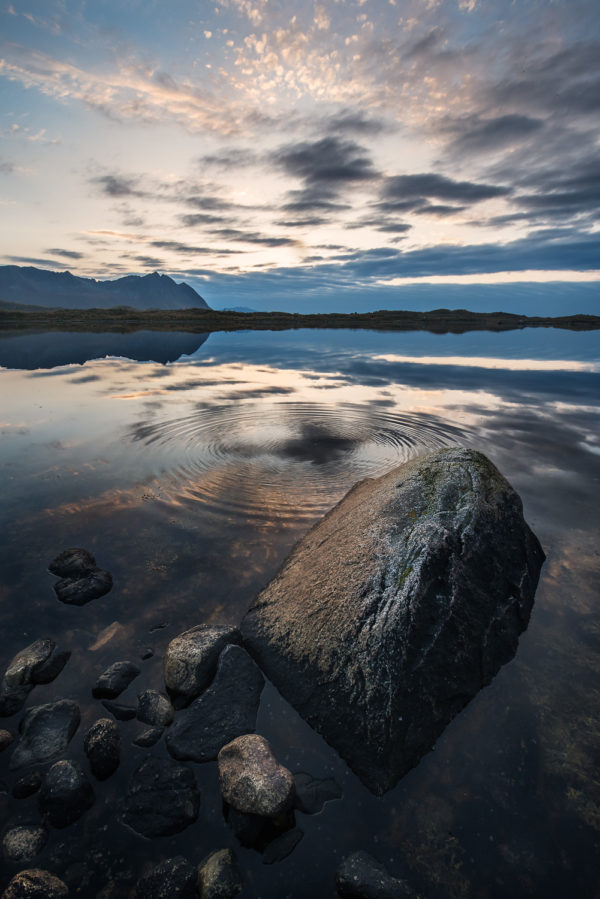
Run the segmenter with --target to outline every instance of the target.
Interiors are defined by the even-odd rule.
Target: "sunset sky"
[[[171,0],[13,0],[0,10],[0,142],[1,264],[35,265],[103,279],[157,270],[190,283],[218,307],[231,297],[262,308],[291,293],[303,297],[432,282],[600,281],[600,22],[597,0],[331,0],[299,3],[286,0]]]

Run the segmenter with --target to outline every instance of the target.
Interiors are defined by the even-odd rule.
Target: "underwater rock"
[[[65,899],[68,895],[68,888],[62,880],[46,871],[38,869],[29,869],[20,872],[12,879],[2,895],[2,899]]]
[[[70,657],[70,652],[59,652],[55,642],[49,638],[40,638],[16,654],[7,667],[0,685],[0,717],[8,717],[21,709],[27,697],[36,684],[46,684],[55,679],[62,670]]]
[[[288,857],[303,838],[304,833],[300,828],[295,828],[285,832],[267,845],[263,854],[263,863],[268,865],[276,863],[281,861]]]
[[[140,668],[132,662],[126,660],[116,662],[109,666],[98,678],[92,690],[92,695],[98,699],[115,699],[121,694],[140,673]]]
[[[391,876],[377,860],[365,852],[359,851],[344,859],[336,873],[336,885],[339,895],[345,899],[416,899],[416,894],[406,882]]]
[[[0,752],[4,751],[9,745],[11,745],[14,739],[13,735],[8,730],[4,729],[0,729]]]
[[[41,852],[48,839],[48,831],[43,825],[18,825],[7,830],[2,841],[3,853],[7,859],[13,862],[28,862]]]
[[[96,569],[82,576],[71,577],[63,579],[54,584],[54,589],[59,600],[65,604],[81,606],[108,593],[113,585],[111,573],[101,569]]]
[[[35,770],[30,772],[15,782],[12,791],[12,796],[17,799],[25,799],[36,793],[39,789],[43,779],[40,771]]]
[[[119,767],[120,759],[120,734],[118,726],[112,719],[103,718],[96,721],[89,729],[84,738],[84,751],[90,763],[91,770],[95,778],[99,780],[104,780],[111,776]]]
[[[293,802],[295,788],[293,776],[285,767],[279,764],[268,741],[262,736],[255,734],[248,734],[237,738],[221,749],[218,755],[218,763],[220,786],[223,800],[239,812],[268,817],[275,817],[290,808]]]
[[[93,805],[95,798],[93,789],[83,770],[78,763],[67,760],[61,760],[53,765],[47,772],[42,784],[38,799],[38,805],[41,813],[45,820],[54,827],[60,829],[65,828],[76,821]]]
[[[167,726],[173,721],[174,715],[174,709],[168,697],[161,693],[152,689],[148,689],[138,695],[138,699],[137,716],[138,720],[153,727],[162,727]]]
[[[144,748],[149,748],[156,744],[160,739],[165,729],[161,727],[153,727],[145,730],[136,737],[133,741],[134,745]]]
[[[254,730],[260,697],[264,684],[264,678],[256,665],[245,651],[237,645],[228,645],[221,653],[215,678],[211,686],[186,709],[178,713],[167,737],[167,747],[172,756],[178,759],[202,762],[216,759],[220,749],[236,737]]]
[[[341,788],[333,778],[321,779],[314,778],[309,774],[302,771],[294,775],[295,787],[295,797],[294,808],[306,814],[316,814],[320,812],[327,801],[340,799],[342,795]]]
[[[171,835],[180,832],[196,820],[200,804],[200,797],[193,771],[187,767],[168,760],[149,758],[142,763],[132,776],[124,806],[123,822],[137,832],[147,837]]]
[[[76,577],[84,575],[97,568],[95,558],[88,552],[84,549],[78,548],[70,548],[60,553],[50,564],[48,568],[51,573],[62,578]]]
[[[199,625],[177,636],[168,644],[163,661],[163,670],[166,687],[172,698],[175,708],[179,709],[187,705],[207,687],[215,674],[220,653],[227,644],[239,644],[241,639],[238,629],[230,626],[210,625]]]
[[[137,710],[134,706],[129,706],[109,700],[103,700],[102,704],[106,710],[110,712],[117,720],[124,721],[133,720],[136,716]]]
[[[147,874],[138,880],[136,887],[136,899],[197,899],[196,888],[196,870],[182,855],[171,859],[167,859],[156,866]]]
[[[240,870],[234,853],[228,849],[213,851],[198,865],[197,891],[201,899],[233,899],[243,888]]]
[[[19,725],[20,739],[11,757],[10,768],[15,769],[27,765],[47,762],[64,752],[80,723],[80,711],[77,703],[71,700],[60,700],[56,702],[33,707],[26,713]]]
[[[339,753],[370,790],[379,795],[392,787],[432,746],[447,724],[515,653],[519,635],[527,625],[544,554],[537,539],[524,521],[520,497],[485,456],[470,449],[441,450],[405,464],[378,479],[361,481],[297,545],[274,580],[260,593],[241,625],[244,644],[279,691]]]

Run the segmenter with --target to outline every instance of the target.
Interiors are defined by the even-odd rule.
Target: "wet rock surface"
[[[110,700],[103,700],[102,703],[103,707],[113,715],[118,721],[126,721],[134,719],[136,717],[137,711],[136,707],[130,706]]]
[[[344,859],[336,874],[336,886],[339,895],[345,899],[416,899],[416,894],[408,883],[391,876],[377,860],[364,851],[359,851]]]
[[[24,716],[19,726],[20,738],[10,760],[10,768],[15,769],[28,765],[47,762],[64,752],[80,723],[80,712],[78,704],[71,700],[60,700],[56,702],[33,707]]]
[[[220,749],[236,737],[254,731],[256,724],[256,718],[260,697],[264,684],[263,675],[244,649],[236,645],[228,645],[221,653],[215,678],[213,684],[186,709],[178,713],[167,737],[167,749],[175,758],[200,762],[216,759]]]
[[[196,888],[196,869],[181,855],[171,859],[167,859],[156,866],[147,874],[138,881],[136,888],[136,899],[197,899]]]
[[[96,569],[82,576],[71,577],[60,580],[54,586],[57,597],[62,603],[78,606],[82,606],[95,599],[102,597],[110,591],[113,585],[111,573],[101,569]]]
[[[342,790],[338,783],[332,778],[322,779],[314,778],[309,774],[302,771],[294,775],[295,789],[295,798],[294,805],[296,809],[306,814],[316,814],[320,812],[326,802],[342,798]]]
[[[140,673],[140,668],[129,660],[119,661],[114,663],[99,676],[92,690],[93,696],[98,699],[115,699],[121,694]]]
[[[124,806],[123,821],[135,831],[147,837],[165,836],[180,832],[196,820],[200,805],[200,796],[192,769],[172,761],[150,757],[142,763],[132,776]]]
[[[269,817],[275,817],[290,808],[293,802],[295,788],[293,776],[285,767],[279,764],[268,741],[260,735],[250,734],[237,738],[220,750],[218,757],[219,779],[223,800],[239,812]]]
[[[69,891],[64,882],[57,877],[46,871],[38,869],[28,869],[17,874],[11,881],[2,895],[2,899],[66,899]]]
[[[11,862],[29,862],[43,849],[48,839],[48,831],[44,826],[36,825],[18,825],[7,830],[2,841],[2,848],[4,856]]]
[[[13,735],[8,730],[4,729],[0,729],[0,753],[10,746],[14,739]]]
[[[338,752],[371,790],[379,795],[392,787],[431,747],[446,725],[516,651],[519,635],[527,625],[544,554],[537,539],[523,519],[521,499],[487,458],[471,449],[445,449],[408,463],[377,479],[362,481],[298,544],[275,579],[260,594],[241,625],[245,645],[281,693]]]
[[[84,750],[89,761],[92,774],[99,780],[104,780],[111,776],[119,767],[120,759],[120,734],[118,726],[113,719],[103,718],[95,722],[88,730],[84,738]]]
[[[62,552],[49,564],[48,568],[51,573],[61,578],[77,577],[88,573],[96,568],[96,560],[89,552],[84,549],[78,548],[70,548]]]
[[[165,729],[161,727],[153,727],[145,730],[136,737],[133,741],[134,745],[144,748],[149,748],[155,745],[160,739]]]
[[[215,674],[220,653],[227,644],[239,644],[241,639],[239,631],[236,627],[221,625],[199,625],[174,638],[167,647],[163,662],[163,671],[165,683],[174,705],[178,709],[187,705],[209,685]]]
[[[137,716],[138,720],[153,727],[164,727],[169,725],[173,721],[174,715],[174,709],[168,697],[158,691],[152,689],[148,689],[138,695]]]
[[[36,770],[28,773],[15,782],[12,791],[13,797],[17,799],[24,799],[36,793],[39,789],[43,780],[41,772]]]
[[[54,641],[49,638],[40,638],[16,654],[7,667],[0,683],[0,717],[7,717],[19,711],[35,685],[48,683],[55,679],[62,670],[70,657],[71,653],[67,651],[59,651]]]
[[[94,803],[94,791],[82,768],[76,762],[61,760],[53,765],[48,771],[42,783],[39,794],[38,801],[40,812],[46,821],[52,826],[59,829],[65,828],[79,819]]]
[[[214,851],[203,860],[198,867],[197,886],[197,892],[201,899],[231,899],[242,891],[243,885],[240,870],[234,853],[228,849]]]

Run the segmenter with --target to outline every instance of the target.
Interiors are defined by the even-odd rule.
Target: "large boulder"
[[[435,452],[406,464],[377,479],[362,481],[300,541],[274,580],[259,595],[242,623],[244,643],[273,683],[311,725],[324,736],[372,791],[380,794],[391,788],[431,747],[446,725],[515,653],[519,635],[527,626],[544,554],[537,539],[524,521],[520,497],[485,456],[472,450],[456,448]]]

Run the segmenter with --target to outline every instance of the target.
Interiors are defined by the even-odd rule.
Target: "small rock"
[[[146,837],[164,836],[178,833],[196,820],[200,804],[200,796],[192,770],[169,760],[150,758],[142,763],[132,776],[124,806],[123,821],[132,829]]]
[[[92,690],[93,696],[98,699],[114,699],[120,695],[140,673],[139,667],[130,661],[118,661],[113,664],[100,675],[95,684]]]
[[[38,869],[30,869],[19,872],[11,881],[2,895],[2,899],[66,899],[69,890],[62,880],[46,871]]]
[[[196,878],[196,870],[182,855],[163,861],[155,867],[146,875],[139,880],[136,886],[136,899],[197,899],[195,886]]]
[[[66,760],[61,760],[53,765],[46,774],[39,794],[38,803],[41,814],[53,827],[61,829],[66,827],[78,820],[94,803],[94,793],[91,785],[79,764]]]
[[[104,780],[111,776],[118,768],[120,761],[120,735],[118,726],[112,719],[102,718],[95,722],[89,729],[84,738],[84,750],[89,760],[93,775],[99,780]]]
[[[168,691],[172,697],[175,708],[181,708],[187,705],[207,687],[215,674],[220,653],[227,644],[236,644],[240,642],[240,635],[237,628],[229,626],[200,625],[189,630],[174,638],[168,645],[164,656],[163,665],[165,683]]]
[[[143,723],[156,727],[168,726],[173,721],[174,715],[174,709],[168,697],[152,688],[139,694],[138,699],[137,718]]]
[[[49,638],[41,638],[23,649],[12,659],[7,668],[0,684],[0,716],[7,717],[15,713],[21,709],[30,692],[36,684],[48,683],[58,675],[70,657],[70,652],[58,652],[54,641]]]
[[[249,734],[237,738],[220,750],[218,757],[219,776],[221,791],[224,801],[239,811],[270,817],[274,817],[289,808],[293,804],[295,786],[292,774],[277,762],[270,745],[264,737],[254,734]]]
[[[42,638],[37,640],[17,653],[8,665],[4,675],[4,681],[8,687],[15,687],[35,684],[34,676],[37,669],[46,662],[56,648],[55,642],[48,638]]]
[[[100,569],[96,569],[82,577],[71,577],[58,581],[54,586],[58,599],[65,604],[81,606],[108,593],[113,585],[111,573]]]
[[[63,753],[80,724],[80,708],[73,700],[60,700],[56,702],[33,707],[24,715],[19,727],[20,739],[10,759],[10,768],[15,769],[26,765],[46,762]]]
[[[86,574],[97,567],[95,558],[90,553],[83,549],[77,548],[71,548],[62,552],[52,561],[48,567],[50,572],[59,577],[64,578],[80,576]]]
[[[263,863],[269,865],[283,860],[289,856],[302,839],[304,835],[303,831],[297,828],[287,831],[268,844],[263,853]]]
[[[227,645],[220,655],[216,677],[212,685],[186,709],[178,714],[167,737],[167,748],[175,758],[200,762],[216,759],[220,749],[236,737],[251,732],[255,729],[257,712],[264,679],[259,669],[241,646]]]
[[[415,899],[416,894],[406,882],[392,877],[377,860],[364,851],[359,851],[344,859],[336,873],[336,885],[339,895],[345,899]]]
[[[154,656],[154,650],[150,647],[145,647],[140,654],[140,660],[144,661],[148,660]]]
[[[163,734],[164,728],[160,727],[156,727],[145,730],[133,740],[134,745],[145,748],[149,748],[156,744]]]
[[[12,796],[17,799],[24,799],[36,793],[40,788],[42,781],[42,774],[38,771],[33,771],[18,780],[14,785],[12,791]]]
[[[294,777],[296,791],[295,802],[295,808],[306,814],[316,814],[321,811],[325,802],[341,798],[342,790],[334,779],[317,779],[304,772],[298,772]]]
[[[61,672],[71,657],[71,651],[62,651],[54,650],[45,662],[36,669],[33,675],[33,681],[37,684],[46,684],[52,682]]]
[[[234,854],[230,849],[224,849],[213,852],[202,861],[198,868],[197,889],[200,899],[231,899],[241,891],[243,886],[239,867]]]
[[[23,706],[34,685],[30,684],[19,687],[8,687],[3,680],[0,683],[0,717],[9,717],[17,713]]]
[[[0,729],[0,752],[4,751],[13,741],[14,739],[13,735],[6,729]]]
[[[117,720],[124,721],[135,719],[137,711],[135,707],[129,706],[109,700],[103,700],[102,704],[106,710],[110,712]]]
[[[41,852],[48,839],[48,831],[44,826],[26,825],[19,825],[8,830],[5,834],[2,843],[3,852],[6,858],[13,862],[28,862]]]

